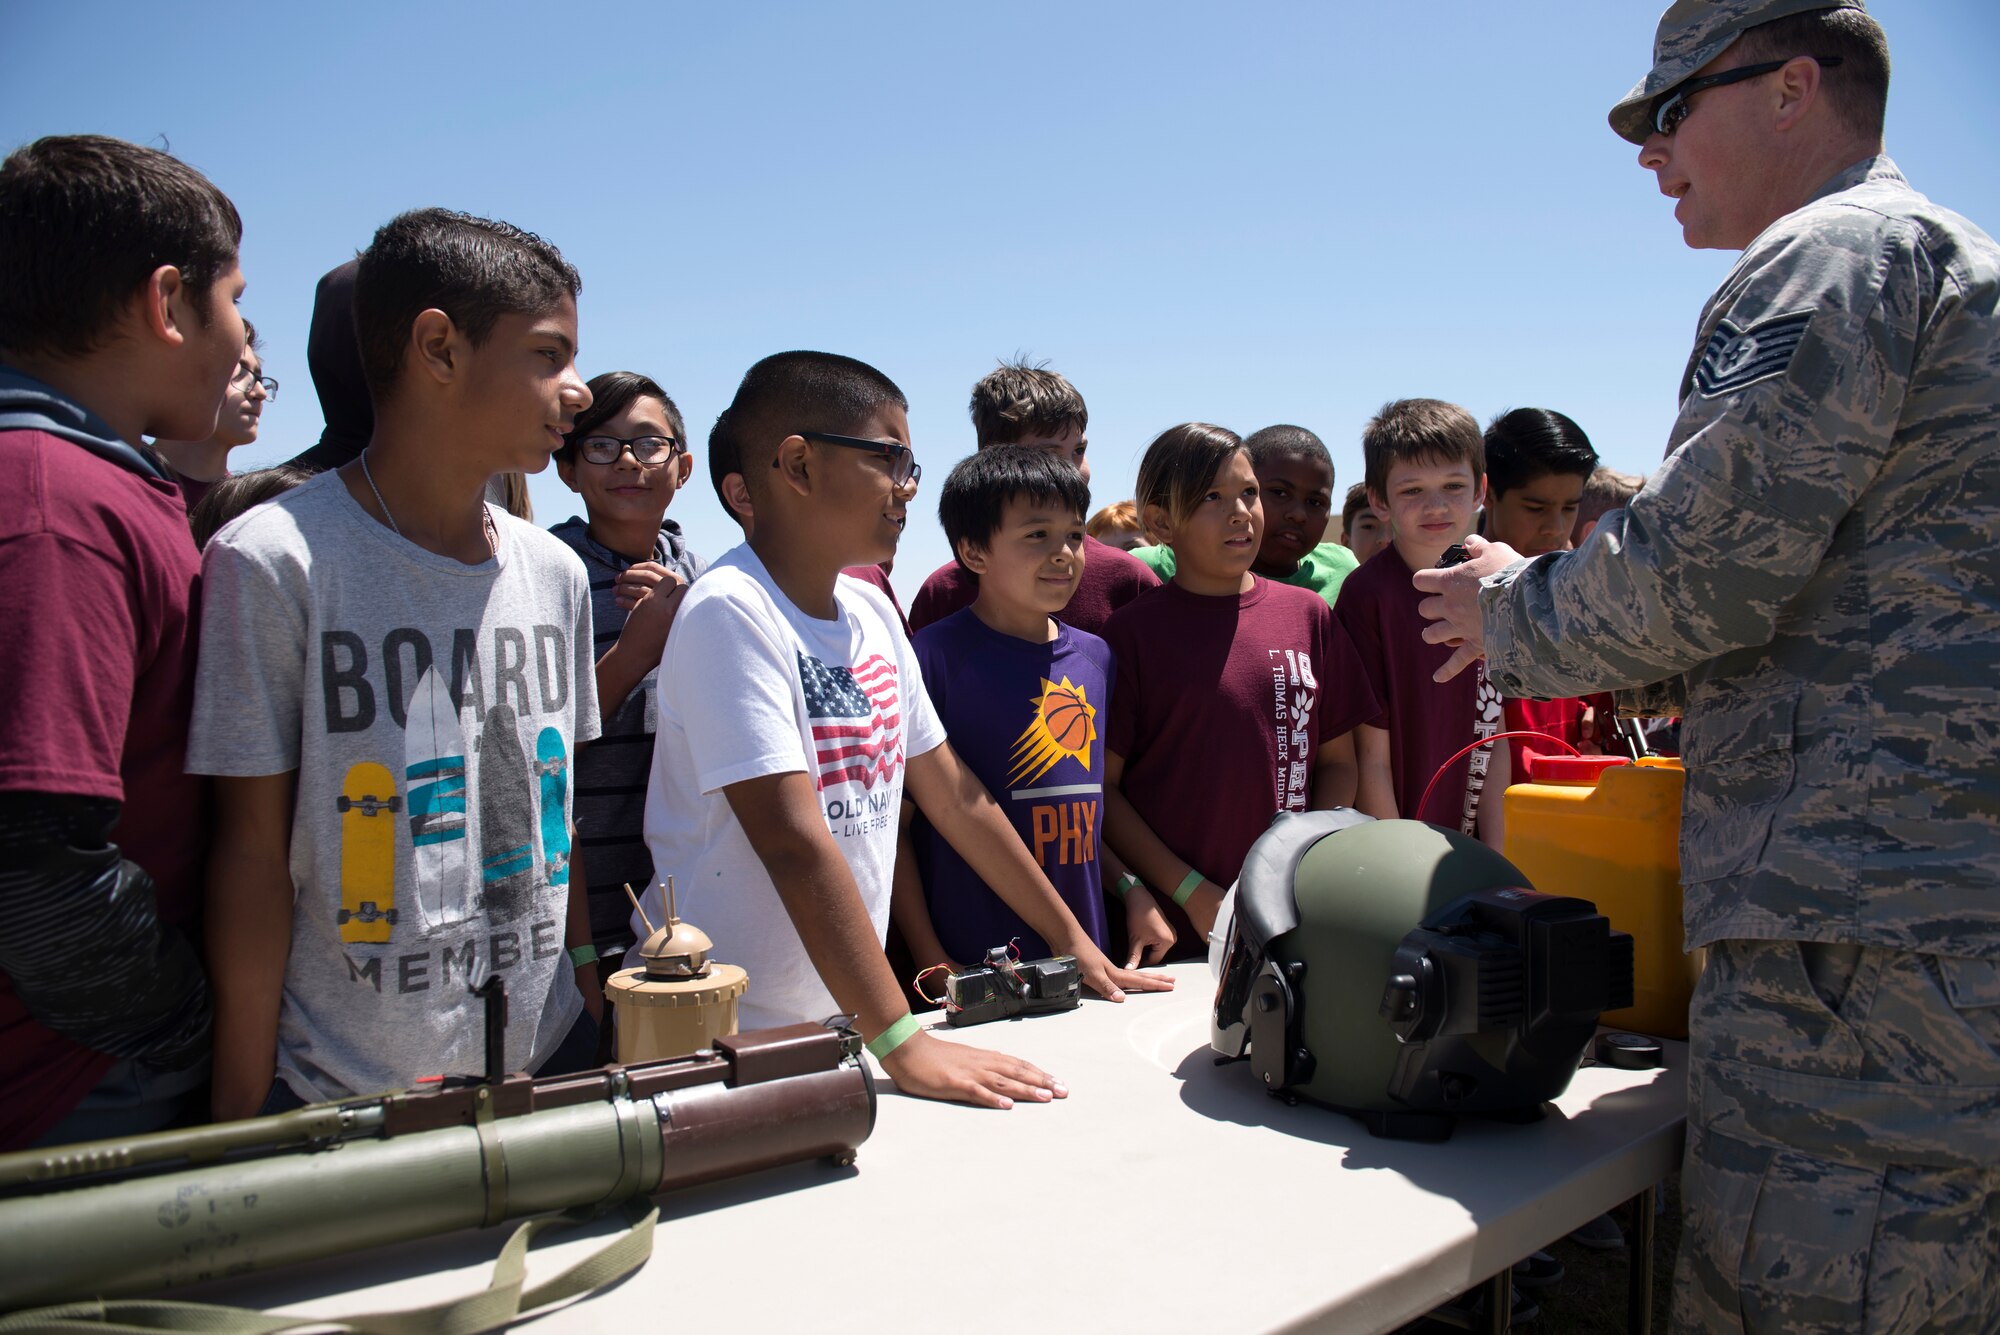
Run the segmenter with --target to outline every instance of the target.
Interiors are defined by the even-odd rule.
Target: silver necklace
[[[391,528],[400,539],[403,535],[372,476],[368,463],[367,455],[368,451],[365,447],[360,456],[360,461],[364,475],[378,504]]]
[[[365,447],[359,457],[364,476],[379,507],[392,530],[399,538],[404,537],[372,476],[368,463],[367,452]],[[490,513],[482,500],[482,532],[487,542],[490,556],[497,557],[497,535]]]

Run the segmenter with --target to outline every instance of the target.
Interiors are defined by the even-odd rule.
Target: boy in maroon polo
[[[1453,760],[1455,752],[1500,731],[1502,708],[1499,692],[1476,670],[1439,684],[1432,675],[1450,655],[1448,647],[1426,643],[1411,572],[1434,567],[1445,551],[1468,536],[1485,493],[1484,447],[1478,424],[1464,408],[1436,400],[1412,399],[1388,403],[1364,430],[1363,447],[1370,506],[1387,519],[1391,543],[1346,579],[1334,610],[1352,639],[1383,712],[1387,728],[1363,723],[1355,734],[1360,783],[1355,808],[1377,818],[1422,819],[1480,837],[1497,849],[1501,841],[1501,795],[1508,781],[1507,752],[1489,745]]]
[[[202,1111],[211,1025],[209,990],[191,933],[199,897],[207,818],[204,782],[183,773],[193,682],[198,561],[180,492],[141,438],[203,439],[211,434],[243,345],[238,211],[206,178],[166,154],[110,138],[44,137],[0,164],[0,253],[34,260],[0,266],[0,626],[0,850],[0,1150],[158,1130]]]
[[[975,384],[969,405],[979,450],[998,444],[1015,444],[1043,450],[1074,464],[1088,484],[1087,409],[1080,394],[1064,376],[1044,368],[1017,362],[1004,364]],[[1113,611],[1159,585],[1158,576],[1130,554],[1087,535],[1084,540],[1084,570],[1076,592],[1056,618],[1063,623],[1093,634],[1101,634]],[[913,634],[974,602],[978,579],[953,559],[928,576],[911,604],[907,621]]]

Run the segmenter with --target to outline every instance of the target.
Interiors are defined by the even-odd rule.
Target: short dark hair
[[[92,352],[157,267],[175,265],[190,295],[201,299],[236,260],[243,230],[234,203],[201,173],[164,152],[102,135],[47,136],[11,153],[0,166],[0,312],[0,348],[12,353],[77,357]],[[197,319],[207,320],[207,304],[196,300]]]
[[[814,351],[790,351],[763,358],[746,373],[733,398],[710,430],[708,457],[711,482],[726,511],[731,511],[722,488],[727,474],[740,472],[753,490],[780,440],[806,430],[850,435],[864,426],[872,415],[888,404],[907,410],[908,400],[894,382],[871,366],[849,357]]]
[[[580,277],[555,246],[535,234],[506,223],[435,207],[405,212],[381,227],[358,259],[354,295],[355,323],[364,373],[375,401],[381,404],[397,385],[415,317],[428,308],[442,310],[476,347],[486,339],[502,315],[543,315],[580,291]]]
[[[1352,485],[1347,492],[1342,511],[1342,531],[1343,539],[1351,536],[1354,520],[1360,511],[1370,506],[1366,482],[1359,482]]]
[[[1461,462],[1469,464],[1475,483],[1485,475],[1484,445],[1477,422],[1468,411],[1458,405],[1434,399],[1412,398],[1388,402],[1364,428],[1363,441],[1366,486],[1373,492],[1386,495],[1388,474],[1394,462],[1453,464]]]
[[[1088,414],[1082,396],[1064,376],[1041,365],[1019,360],[1004,363],[974,384],[968,408],[975,428],[976,448],[1017,443],[1030,436],[1057,437],[1073,426],[1080,432],[1087,429]]]
[[[662,403],[671,433],[684,449],[688,447],[685,423],[678,406],[654,380],[640,373],[625,371],[611,371],[592,377],[586,384],[593,397],[590,407],[578,415],[557,454],[558,459],[570,461],[576,457],[577,443],[641,398],[652,398]]]
[[[955,560],[964,569],[958,550],[962,540],[982,549],[987,548],[1000,524],[1007,503],[1017,497],[1064,506],[1082,522],[1090,504],[1090,491],[1079,470],[1044,450],[1029,447],[1001,445],[977,451],[954,466],[943,485],[939,501],[939,517]]]
[[[288,464],[279,465],[227,476],[216,482],[195,506],[190,515],[190,525],[198,548],[202,548],[214,534],[245,512],[290,490],[315,476],[311,471]]]
[[[252,322],[246,317],[241,320],[244,328],[244,342],[246,349],[261,354],[262,348],[262,342]]]
[[[1844,126],[1856,135],[1871,139],[1882,138],[1890,76],[1890,57],[1885,34],[1878,23],[1864,11],[1852,8],[1809,10],[1747,28],[1737,42],[1746,63],[1806,56],[1839,58],[1838,67],[1822,69],[1821,88]]]
[[[1243,440],[1230,430],[1211,424],[1195,422],[1171,427],[1149,443],[1139,467],[1136,489],[1139,507],[1156,506],[1165,511],[1176,524],[1193,511],[1226,461],[1244,450]]]
[[[1302,457],[1326,463],[1330,471],[1333,466],[1330,453],[1322,440],[1313,432],[1301,426],[1280,424],[1263,428],[1244,438],[1243,444],[1250,457],[1253,468],[1266,461],[1278,458]]]
[[[1571,475],[1586,479],[1598,465],[1598,456],[1585,433],[1574,421],[1558,411],[1538,408],[1517,408],[1497,416],[1484,432],[1483,441],[1490,494],[1496,497],[1547,475]]]

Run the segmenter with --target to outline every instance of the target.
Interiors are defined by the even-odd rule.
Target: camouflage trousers
[[[1675,1278],[1673,1329],[1678,1332],[1869,1332],[2000,1333],[2000,962],[1920,955],[1868,947],[1773,941],[1727,941],[1714,944],[1690,1008],[1689,1132],[1682,1188],[1686,1221]]]

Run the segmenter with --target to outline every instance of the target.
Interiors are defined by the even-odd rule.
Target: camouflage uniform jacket
[[[1914,192],[1886,156],[1844,170],[1803,207],[1771,224],[1747,249],[1703,312],[1666,461],[1626,511],[1609,515],[1578,552],[1538,558],[1491,577],[1481,595],[1488,666],[1509,694],[1558,696],[1676,681],[1688,777],[1681,840],[1688,945],[1735,937],[1852,943],[2000,961],[2000,311],[2000,248],[1979,229]]]

